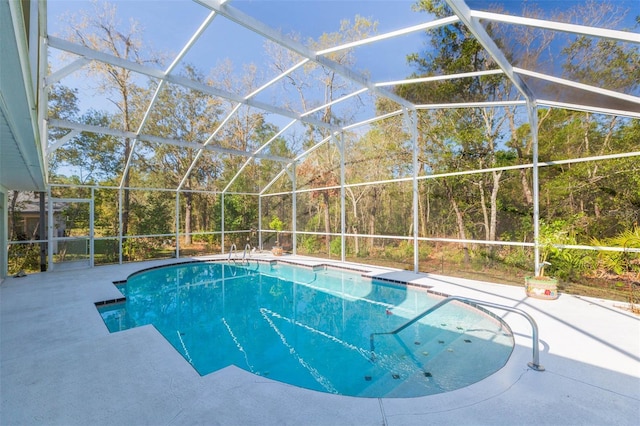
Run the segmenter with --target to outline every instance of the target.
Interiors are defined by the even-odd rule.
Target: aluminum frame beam
[[[216,16],[216,12],[211,12],[205,19],[178,55],[174,59],[164,73],[165,77],[171,73],[203,33]],[[157,86],[153,95],[148,105],[141,121],[138,127],[136,134],[140,134],[142,131],[160,94],[166,83],[166,79],[162,79]],[[134,156],[138,139],[134,138],[132,143],[128,158],[126,160],[125,167],[121,181],[121,186],[124,186],[125,178],[128,174],[129,169]],[[176,218],[176,227],[178,224],[178,218]]]
[[[575,104],[544,99],[537,99],[538,105],[542,106],[553,107],[571,110],[593,113],[624,117],[629,118],[640,119],[640,113],[633,112],[629,111],[595,107]]]
[[[137,134],[133,132],[84,124],[58,119],[49,119],[49,125],[55,127],[99,134],[104,134],[117,137],[128,138],[137,138],[149,142],[161,144],[165,144],[187,148],[198,149],[203,149],[224,154],[258,158],[271,160],[284,163],[290,163],[292,159],[237,150],[211,145],[204,146],[195,142],[190,142],[165,138],[144,134]]]
[[[565,86],[576,88],[582,90],[623,100],[634,103],[640,104],[640,97],[635,96],[611,90],[601,88],[556,77],[546,74],[532,71],[516,67],[513,68],[515,73],[529,76]]]
[[[366,87],[378,95],[389,99],[407,108],[414,108],[411,103],[393,93],[376,87],[364,76],[309,49],[304,45],[286,37],[280,32],[268,26],[254,18],[228,5],[225,0],[193,0],[205,7],[216,11],[220,14],[239,25],[270,40],[279,45],[332,70],[344,77],[361,86]]]
[[[228,191],[231,186],[240,175],[245,168],[249,165],[251,161],[255,159],[258,154],[264,149],[268,147],[271,143],[281,136],[284,133],[293,125],[297,122],[297,120],[293,120],[281,129],[270,139],[265,143],[258,148],[245,162],[240,168],[222,191],[224,193]]]
[[[44,84],[46,88],[49,88],[55,84],[68,75],[80,69],[92,61],[84,56],[79,58],[55,72],[50,75],[44,79]]]
[[[499,69],[487,70],[455,74],[445,75],[441,75],[408,79],[384,82],[374,84],[378,87],[402,85],[414,84],[428,82],[449,80],[473,77],[489,75],[504,74],[504,70]]]
[[[438,20],[416,25],[398,30],[374,36],[360,40],[321,50],[316,52],[317,55],[324,55],[335,52],[361,46],[388,39],[409,34],[415,32],[424,31],[452,24],[459,21],[459,17],[455,16],[450,16],[450,17],[439,19]]]
[[[297,113],[262,102],[251,99],[247,100],[240,95],[224,91],[205,84],[187,78],[174,75],[164,75],[164,71],[130,61],[125,60],[109,54],[93,50],[88,48],[56,37],[49,36],[49,46],[53,48],[71,53],[119,67],[153,78],[184,86],[212,96],[264,110],[264,111],[293,119],[297,119],[306,123],[333,130],[339,130],[339,128],[309,117],[303,118]]]
[[[506,23],[522,25],[544,29],[609,39],[619,41],[636,43],[640,43],[640,34],[630,32],[572,24],[510,15],[475,10],[471,10],[470,16],[474,18]]]
[[[526,100],[514,100],[512,101],[499,101],[477,102],[456,103],[444,104],[422,104],[416,105],[416,110],[444,109],[473,108],[484,108],[499,107],[518,106],[522,106],[526,105]]]
[[[532,101],[535,97],[532,91],[518,75],[514,73],[512,66],[503,53],[476,18],[472,17],[470,9],[463,0],[445,0],[450,7],[484,48],[511,81],[518,90],[527,100]]]

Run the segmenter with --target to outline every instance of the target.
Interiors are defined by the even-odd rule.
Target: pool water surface
[[[323,392],[362,397],[416,397],[454,390],[481,380],[503,367],[513,350],[514,342],[510,328],[496,317],[461,303],[449,303],[397,334],[375,336],[375,354],[371,349],[372,334],[390,332],[443,299],[417,286],[390,283],[364,277],[358,272],[325,267],[313,268],[280,263],[252,261],[246,266],[216,262],[196,262],[153,269],[134,274],[119,288],[126,301],[97,307],[110,332],[116,332],[144,325],[153,325],[202,376],[232,364],[260,376]]]

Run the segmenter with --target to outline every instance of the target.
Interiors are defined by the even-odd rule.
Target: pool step
[[[459,330],[457,326],[434,333],[427,342],[409,341],[408,336],[401,336],[404,346],[399,343],[395,358],[377,358],[369,370],[364,373],[363,379],[371,382],[362,396],[383,395],[387,397],[408,397],[440,392],[464,386],[472,378],[472,382],[482,379],[499,369],[508,358],[504,358],[504,352],[495,346],[496,341],[504,340],[505,345],[510,344],[511,336],[485,331],[479,323],[479,327],[468,330]],[[388,346],[393,341],[378,341],[376,347]],[[472,354],[478,354],[488,361],[478,362],[478,357]],[[384,336],[389,340],[396,337]]]
[[[432,370],[431,362],[447,349],[446,341],[450,342],[459,337],[447,330],[436,334],[426,342],[405,342],[405,347],[395,341],[396,349],[393,356],[387,357],[378,356],[371,366],[363,375],[363,380],[371,382],[362,396],[370,396],[383,395],[391,397],[403,396],[408,397],[442,392],[441,386],[437,383],[437,377]],[[380,349],[393,343],[392,341],[376,343]],[[397,337],[385,336],[386,338],[395,340]],[[426,393],[425,387],[429,389]]]

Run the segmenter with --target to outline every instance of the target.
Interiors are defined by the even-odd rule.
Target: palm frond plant
[[[552,265],[549,261],[553,256],[557,256],[560,251],[557,245],[562,243],[567,235],[567,225],[565,221],[559,220],[548,224],[542,221],[540,225],[538,240],[540,259],[540,265],[536,275],[525,277],[525,289],[527,296],[543,299],[552,300],[557,299],[559,295],[557,288],[558,280],[553,277],[544,276],[544,271],[546,267]]]

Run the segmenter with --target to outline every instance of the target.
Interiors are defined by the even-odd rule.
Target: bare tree
[[[160,62],[148,52],[143,52],[142,31],[138,23],[132,18],[124,29],[118,18],[116,5],[110,3],[94,1],[91,10],[80,10],[78,14],[67,17],[69,32],[65,37],[69,40],[95,50],[110,54],[118,58],[139,63]],[[132,104],[132,93],[141,89],[136,85],[132,71],[107,63],[93,60],[86,68],[87,73],[97,78],[99,93],[104,94],[107,100],[114,104],[119,112],[120,128],[125,131],[136,131],[135,124],[135,115],[141,110],[141,106]],[[128,187],[130,186],[130,170],[125,166],[128,160],[132,155],[132,142],[130,138],[123,138],[123,168],[122,185],[124,189],[122,211],[122,234],[126,235],[128,231],[130,200]]]

